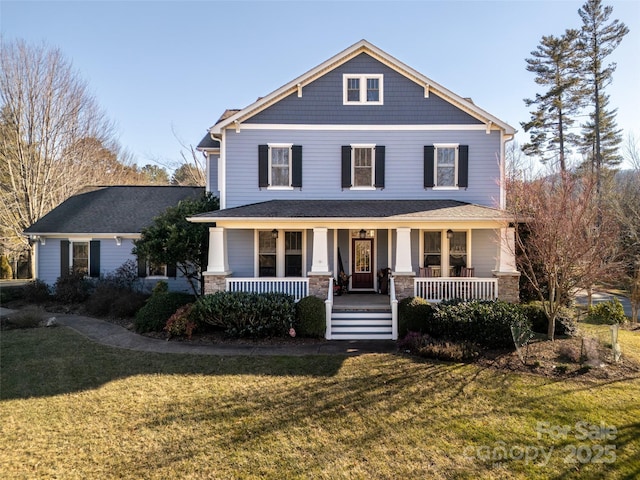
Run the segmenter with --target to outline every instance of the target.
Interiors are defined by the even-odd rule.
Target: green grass
[[[3,478],[243,478],[367,478],[634,478],[640,464],[640,379],[594,383],[567,381],[499,372],[470,365],[424,361],[393,355],[366,355],[354,357],[219,357],[191,355],[163,355],[114,349],[97,345],[64,328],[0,332],[0,468]],[[603,424],[616,427],[615,440],[580,440],[576,422],[591,427]],[[614,463],[564,463],[603,451],[605,445],[615,445]],[[640,355],[639,334],[624,331],[623,350]],[[537,422],[546,422],[550,427],[571,426],[567,435],[537,435]],[[549,453],[549,462],[516,458],[526,450]],[[507,459],[485,459],[485,453],[499,452],[499,446],[507,449]]]

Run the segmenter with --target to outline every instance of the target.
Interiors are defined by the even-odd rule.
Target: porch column
[[[209,227],[209,240],[208,263],[206,273],[225,274],[229,274],[228,256],[227,249],[227,234],[226,229],[219,227]]]
[[[312,256],[313,254],[311,272],[313,274],[326,274],[330,272],[328,262],[328,228],[323,227],[313,229],[313,247]]]
[[[500,234],[497,255],[496,268],[492,274],[498,279],[498,299],[513,303],[519,303],[519,280],[520,274],[517,270],[515,255],[515,228],[500,228]]]
[[[414,273],[411,261],[411,229],[407,227],[401,227],[396,229],[396,263],[394,273]]]
[[[517,270],[515,256],[515,228],[501,228],[497,255],[496,270],[497,272],[508,273],[517,273]]]

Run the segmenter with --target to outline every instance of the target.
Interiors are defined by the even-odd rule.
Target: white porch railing
[[[233,292],[264,293],[284,293],[293,296],[296,302],[308,295],[309,289],[309,278],[279,278],[271,277],[249,278],[236,278],[232,277],[226,279],[226,290]]]
[[[493,278],[450,277],[446,277],[426,278],[420,277],[414,279],[414,296],[420,297],[430,302],[439,302],[445,300],[459,299],[466,300],[496,300],[498,297],[498,280]]]

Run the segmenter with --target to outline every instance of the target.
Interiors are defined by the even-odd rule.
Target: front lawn
[[[633,478],[640,464],[640,379],[590,382],[511,373],[470,365],[420,360],[398,355],[366,355],[354,357],[222,357],[150,354],[98,346],[65,328],[3,331],[0,337],[0,468],[3,478],[346,478]],[[620,332],[624,353],[640,356],[640,332]]]

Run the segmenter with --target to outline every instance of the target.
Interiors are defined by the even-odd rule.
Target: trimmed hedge
[[[402,334],[401,327],[410,330],[409,325],[416,331],[427,334],[437,339],[444,339],[454,341],[472,342],[481,346],[489,348],[505,348],[514,346],[511,327],[514,327],[525,335],[531,334],[531,324],[520,305],[499,301],[473,301],[469,302],[455,301],[443,302],[433,306],[429,306],[413,298],[403,303],[402,310],[399,304],[399,333]]]
[[[196,321],[222,328],[227,335],[234,337],[253,337],[286,336],[294,325],[295,317],[295,305],[293,296],[280,293],[267,293],[255,294],[243,292],[219,292],[200,297],[194,306],[193,314]]]
[[[169,318],[181,307],[189,303],[193,303],[195,298],[193,295],[181,292],[168,292],[153,295],[148,299],[146,303],[136,314],[134,324],[136,331],[143,333],[153,331],[162,332]]]
[[[299,335],[311,337],[324,337],[326,332],[326,313],[324,300],[315,296],[308,296],[301,299],[296,305],[296,315],[297,325],[296,330]]]
[[[409,332],[417,332],[424,333],[433,311],[432,307],[427,301],[420,297],[410,297],[402,299],[398,303],[398,333],[401,338]]]

